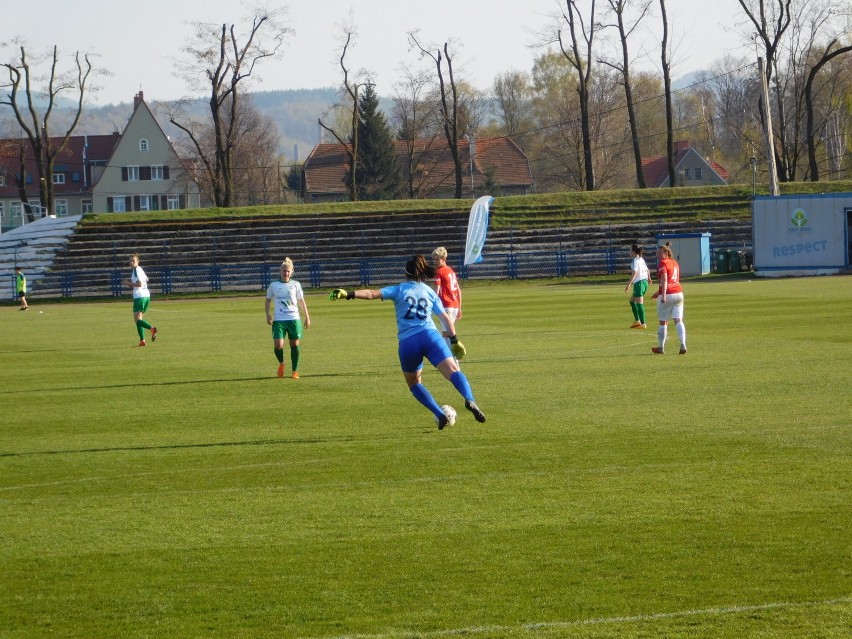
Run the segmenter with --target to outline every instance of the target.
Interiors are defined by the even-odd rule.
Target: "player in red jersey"
[[[673,320],[680,343],[679,355],[686,354],[686,328],[683,321],[684,307],[684,299],[683,290],[680,283],[680,266],[674,259],[669,243],[657,248],[658,264],[659,290],[652,296],[657,302],[657,310],[659,319],[658,336],[658,346],[651,348],[652,352],[656,354],[664,354],[664,348],[667,337],[668,320]]]
[[[445,247],[438,247],[432,253],[432,259],[435,270],[435,282],[436,292],[448,314],[454,323],[462,318],[461,303],[462,297],[456,273],[446,262],[448,254]],[[447,340],[448,328],[442,325],[444,335]]]

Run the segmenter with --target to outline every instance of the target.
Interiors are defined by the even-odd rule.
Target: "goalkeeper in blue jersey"
[[[481,424],[487,420],[475,402],[472,390],[464,373],[460,370],[455,358],[462,359],[465,354],[465,347],[458,340],[452,318],[448,315],[436,294],[425,282],[434,278],[434,270],[421,254],[408,260],[405,270],[407,279],[402,283],[377,290],[364,289],[353,291],[334,289],[328,297],[333,300],[345,299],[390,300],[394,302],[397,320],[399,344],[398,352],[403,374],[411,392],[417,400],[431,411],[438,421],[438,428],[442,429],[448,424],[448,419],[421,380],[424,356],[449,380],[465,400],[465,406]],[[450,343],[449,347],[432,319],[433,313],[438,315],[446,329]]]

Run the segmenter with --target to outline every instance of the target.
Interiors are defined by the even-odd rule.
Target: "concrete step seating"
[[[55,256],[63,250],[82,216],[72,216],[57,218],[48,216],[0,234],[0,300],[15,299],[15,267],[20,265],[27,279],[28,288],[36,284],[53,265]]]
[[[45,295],[61,295],[60,278],[73,279],[74,295],[108,295],[115,270],[125,271],[130,253],[139,253],[142,264],[150,274],[168,267],[176,271],[215,265],[243,265],[260,270],[259,264],[269,265],[275,278],[279,262],[287,255],[294,260],[301,280],[307,285],[312,264],[315,281],[349,284],[359,280],[360,260],[368,257],[373,265],[379,258],[407,256],[418,252],[428,256],[437,245],[447,246],[453,267],[461,266],[469,212],[465,211],[446,213],[417,213],[390,215],[307,216],[251,219],[240,218],[201,222],[183,221],[79,225],[73,235],[55,240],[52,254],[42,256],[42,272],[53,264]],[[636,241],[650,251],[658,234],[711,232],[711,246],[751,247],[751,225],[749,221],[715,220],[699,222],[666,222],[518,229],[493,227],[489,231],[484,255],[498,264],[514,252],[566,253],[570,272],[606,272],[611,268],[613,252],[618,272],[626,272],[630,261],[629,246]],[[237,282],[222,283],[224,291],[244,288]],[[24,266],[30,281],[36,268],[35,261]],[[390,273],[399,269],[395,264],[387,267]],[[471,267],[470,277],[476,277],[478,270]],[[174,291],[185,290],[177,283]]]

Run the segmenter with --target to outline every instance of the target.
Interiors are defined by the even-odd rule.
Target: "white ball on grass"
[[[447,426],[451,426],[455,424],[457,416],[457,412],[452,406],[448,405],[442,405],[440,408],[449,421],[448,420]],[[436,424],[439,418],[435,417]]]

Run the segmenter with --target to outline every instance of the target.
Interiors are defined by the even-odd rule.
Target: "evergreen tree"
[[[379,100],[372,85],[367,84],[358,104],[357,161],[355,175],[358,199],[363,200],[393,199],[398,198],[402,188],[402,179],[395,150],[392,132],[383,113],[379,109]]]

